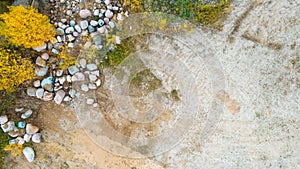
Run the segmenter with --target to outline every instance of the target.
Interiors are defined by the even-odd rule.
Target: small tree
[[[51,25],[47,16],[39,14],[37,10],[31,7],[25,8],[22,6],[18,6],[14,7],[9,7],[9,13],[0,14],[0,19],[4,20],[0,25],[0,35],[5,36],[9,42],[17,46],[22,46],[22,45],[26,48],[37,47],[50,40],[55,36],[55,28]]]
[[[20,54],[15,53],[8,49],[4,49],[0,47],[0,90],[6,90],[10,92],[13,92],[17,86],[24,82],[24,81],[32,79],[34,75],[33,65],[32,65],[31,61],[22,58]]]

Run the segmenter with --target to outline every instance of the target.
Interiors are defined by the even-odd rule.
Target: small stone
[[[106,31],[106,28],[103,26],[99,28],[98,27],[97,31],[102,34]],[[104,22],[104,21],[103,20],[103,22]]]
[[[87,29],[88,27],[88,21],[86,20],[82,20],[80,23],[81,30],[82,29]]]
[[[85,68],[86,68],[87,61],[85,60],[87,59],[81,58],[79,61],[79,63],[80,67]]]
[[[100,12],[97,8],[93,13],[94,16],[98,16]]]
[[[75,39],[76,38],[71,35],[67,35],[66,37],[68,42],[71,42],[75,40]]]
[[[115,6],[113,7],[112,8],[113,11],[118,11],[119,9],[119,7]]]
[[[60,77],[58,80],[60,84],[64,84],[65,80],[66,82],[66,77],[62,76],[64,77]]]
[[[83,17],[83,19],[91,16],[91,12],[89,10],[85,9],[84,10],[80,10],[79,14],[82,19]]]
[[[15,126],[13,130],[8,132],[8,134],[9,136],[14,138],[19,136],[19,128],[18,130]]]
[[[121,44],[121,40],[119,36],[116,36],[116,44]]]
[[[61,21],[62,23],[66,23],[67,21],[67,19],[66,18],[62,18]]]
[[[88,85],[84,84],[81,85],[81,90],[85,92],[87,92],[89,90]]]
[[[69,75],[67,75],[66,80],[67,78],[67,82],[71,83],[72,82],[71,78],[73,78]]]
[[[61,76],[63,75],[63,70],[59,69],[61,70],[57,70],[56,72],[56,76],[60,77]]]
[[[81,35],[84,36],[88,36],[88,30],[83,30]]]
[[[9,121],[6,123],[1,125],[1,127],[4,133],[5,132],[9,132],[15,129],[15,123],[13,121]]]
[[[100,18],[104,17],[103,16],[103,13],[100,12],[98,16]],[[105,11],[104,10],[104,12],[105,12]]]
[[[44,93],[44,89],[42,88],[40,88],[36,90],[36,97],[40,99],[43,97]]]
[[[33,162],[35,157],[35,153],[33,149],[30,147],[26,147],[23,149],[23,153],[26,158],[28,162]]]
[[[74,27],[76,23],[74,22],[76,21],[72,20],[70,22],[70,26],[73,27]]]
[[[51,51],[55,54],[58,54],[60,52],[58,50],[53,48]]]
[[[49,68],[47,65],[46,67],[38,68],[36,68],[35,72],[37,76],[45,76],[47,73]]]
[[[91,71],[90,73],[99,77],[100,75],[100,71],[98,70],[94,71]]]
[[[97,80],[97,76],[92,74],[89,74],[89,78],[90,82],[95,82]]]
[[[40,143],[41,141],[41,135],[42,137],[41,133],[36,133],[32,135],[32,142],[36,143]]]
[[[104,2],[107,6],[108,5],[110,4],[110,0],[104,0]]]
[[[71,82],[80,81],[84,81],[85,77],[83,73],[79,72],[78,72],[73,75],[71,80],[73,81]]]
[[[94,99],[87,99],[87,102],[85,102],[89,105],[93,104],[94,103]]]
[[[95,83],[98,88],[101,84],[101,80],[99,78]]]
[[[101,19],[99,19],[98,22],[99,26],[101,27],[106,23]]]
[[[54,80],[52,76],[50,76],[42,80],[41,85],[41,87],[45,89],[46,87],[44,86],[49,85],[47,86],[51,88],[48,88],[48,91],[52,91]]]
[[[70,89],[69,92],[70,97],[74,98],[76,93],[76,90],[72,89]]]
[[[77,32],[73,32],[73,36],[76,37],[80,36],[79,35],[79,33]]]
[[[88,25],[88,29],[89,33],[91,33],[95,31],[95,28],[94,27],[90,25],[89,27]]]
[[[72,66],[68,68],[68,72],[72,75],[73,75],[79,71],[80,70],[76,67],[78,66]]]
[[[32,48],[38,52],[40,52],[46,49],[47,48],[47,44],[45,43],[40,46]]]
[[[5,124],[8,120],[8,119],[7,115],[2,115],[4,116],[0,116],[0,123],[1,125]]]
[[[17,123],[17,127],[22,129],[25,128],[26,124],[26,122],[20,121]]]
[[[61,101],[62,103],[64,96],[65,98],[65,92],[62,90],[58,90],[60,91],[57,91],[55,96],[54,99],[55,103],[57,104],[61,104]]]
[[[63,41],[62,40],[61,36],[57,36],[56,38],[59,43]]]
[[[38,127],[31,124],[27,124],[26,127],[26,133],[29,134],[34,134],[38,132],[39,130],[39,128]]]
[[[74,43],[68,43],[68,47],[70,48],[74,48]]]
[[[93,106],[94,108],[98,107],[98,103],[94,103]]]
[[[72,10],[67,10],[66,13],[69,17],[70,16],[72,15]]]
[[[35,64],[39,66],[44,67],[46,66],[46,61],[40,57],[37,57],[36,62],[35,60]]]
[[[96,64],[92,64],[94,63],[91,64],[87,64],[87,69],[91,71],[98,69],[97,68]]]
[[[49,54],[47,53],[43,53],[41,56],[42,59],[47,60],[49,59]]]
[[[97,87],[95,84],[89,83],[88,87],[90,87],[88,88],[94,90],[98,88]]]
[[[54,92],[55,92],[63,88],[63,86],[58,86],[60,85],[54,87]]]
[[[111,20],[108,24],[110,27],[111,28],[113,29],[115,27],[115,23],[112,21]]]
[[[64,35],[64,30],[60,28],[57,28],[57,35]]]
[[[52,93],[45,91],[44,93],[43,100],[46,101],[51,101],[53,99],[54,95],[54,93]]]
[[[63,101],[68,102],[72,100],[73,99],[69,96],[65,96],[65,99],[64,97]]]
[[[94,20],[91,20],[90,23],[90,25],[95,26],[99,25],[98,24],[98,22]]]
[[[26,119],[30,117],[32,115],[33,111],[31,110],[32,109],[28,110],[24,113],[21,115],[22,120],[23,119]]]
[[[105,23],[108,24],[110,20],[109,18],[105,17],[104,20]]]
[[[105,15],[105,17],[110,18],[112,18],[113,14],[113,12],[109,10],[106,10]]]
[[[25,142],[29,142],[31,137],[31,135],[29,134],[25,134],[24,137],[23,137]]]
[[[26,142],[25,141],[22,137],[17,137],[16,139],[16,143],[20,145],[22,145]]]
[[[117,15],[117,19],[118,21],[122,21],[123,19],[123,17],[121,13],[118,13]]]
[[[22,108],[15,108],[15,112],[20,112],[24,110],[24,108],[20,107]]]
[[[9,145],[13,144],[17,144],[16,139],[13,139],[9,140]]]
[[[81,31],[81,27],[79,25],[75,25],[74,27],[76,31],[80,33]]]
[[[27,94],[27,95],[32,96],[36,96],[36,88],[27,88],[27,92],[26,90]]]
[[[110,4],[106,6],[107,9],[112,10],[112,5]]]
[[[73,27],[68,27],[67,29],[66,27],[65,33],[68,34],[69,34],[75,31]]]

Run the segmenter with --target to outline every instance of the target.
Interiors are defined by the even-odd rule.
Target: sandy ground
[[[118,168],[122,169],[133,168],[151,168],[155,169],[164,168],[172,169],[227,168],[300,168],[300,138],[299,134],[300,92],[300,2],[296,0],[270,1],[243,1],[235,0],[233,4],[233,8],[225,22],[224,30],[218,32],[206,30],[200,30],[194,33],[195,36],[178,37],[201,56],[193,55],[185,60],[193,74],[199,74],[203,59],[210,56],[217,59],[222,69],[224,80],[223,91],[216,92],[216,98],[224,107],[218,116],[214,130],[204,139],[200,138],[207,129],[200,123],[186,128],[186,138],[171,150],[151,158],[137,159],[123,158],[105,151],[89,138],[80,126],[72,107],[57,106],[53,103],[45,103],[41,105],[37,118],[42,124],[44,142],[33,147],[37,153],[37,159],[32,163],[27,163],[23,156],[12,158],[7,160],[9,164],[8,168],[86,168],[97,169]],[[197,75],[195,82],[199,84],[197,80],[201,80],[201,75]],[[208,106],[207,114],[211,111]],[[195,116],[196,121],[201,119]]]

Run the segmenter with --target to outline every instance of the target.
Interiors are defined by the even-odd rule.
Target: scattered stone
[[[98,107],[98,103],[94,103],[93,106],[94,108]]]
[[[36,91],[36,97],[40,99],[43,97],[44,93],[44,89],[42,88],[38,88]]]
[[[83,30],[81,35],[84,36],[88,36],[88,30]]]
[[[99,78],[95,83],[98,88],[101,84],[101,80]]]
[[[53,91],[53,85],[54,81],[52,80],[54,80],[52,76],[50,76],[42,80],[41,85],[41,87],[48,91]]]
[[[87,64],[87,69],[91,71],[98,69],[97,68],[96,64]]]
[[[62,18],[61,21],[62,23],[66,23],[67,21],[67,19],[66,18]]]
[[[76,90],[72,89],[70,89],[69,92],[70,97],[74,98],[76,93]]]
[[[98,21],[99,26],[101,27],[105,24],[104,20],[100,19]]]
[[[81,18],[85,19],[86,18],[91,16],[91,12],[89,10],[85,9],[84,10],[80,10],[79,14]]]
[[[17,127],[22,129],[25,128],[26,124],[26,122],[20,121],[17,123]]]
[[[49,101],[53,99],[54,95],[54,93],[51,93],[46,91],[45,90],[44,95],[42,99],[45,101]]]
[[[24,108],[15,108],[15,112],[20,112],[24,110]]]
[[[57,28],[57,35],[64,35],[64,30],[60,28]]]
[[[90,25],[95,26],[99,25],[98,24],[98,22],[94,20],[91,20],[90,23]]]
[[[36,47],[32,48],[38,52],[40,52],[46,49],[47,48],[47,44],[45,42],[43,45]]]
[[[24,138],[24,141],[29,142],[32,136],[33,135],[27,134],[25,134],[23,138]]]
[[[65,99],[64,97],[63,101],[68,102],[72,100],[73,99],[69,96],[65,96]]]
[[[55,54],[58,54],[60,52],[58,50],[53,48],[51,51]]]
[[[97,8],[93,13],[94,16],[98,16],[100,12]]]
[[[104,0],[104,2],[107,6],[108,5],[110,4],[110,0]]]
[[[61,101],[62,103],[64,96],[65,98],[65,92],[62,90],[58,90],[60,91],[57,91],[55,96],[54,99],[55,103],[57,104],[61,104]]]
[[[27,88],[27,92],[26,90],[27,94],[27,95],[32,96],[36,96],[36,88],[32,88],[31,87]]]
[[[68,68],[68,72],[72,75],[73,75],[79,71],[80,70],[76,67],[78,66],[73,65],[75,66],[72,66]]]
[[[72,82],[79,81],[84,81],[85,77],[83,73],[79,72],[78,72],[72,76],[71,80]]]
[[[63,70],[57,70],[56,72],[56,76],[59,77],[63,75]]]
[[[20,145],[22,145],[26,142],[25,141],[22,137],[17,137],[16,139],[16,143]]]
[[[92,74],[89,74],[89,78],[90,82],[95,82],[97,80],[97,76]]]
[[[10,146],[12,144],[17,144],[16,139],[12,139],[10,140],[9,141]]]
[[[103,19],[106,24],[109,24],[107,23],[111,20],[110,19],[106,17],[106,18]]]
[[[76,38],[71,35],[67,35],[66,37],[68,42],[71,42],[75,40],[75,39]]]
[[[32,142],[36,143],[40,143],[41,141],[41,135],[42,137],[41,133],[36,133],[32,135]]]
[[[32,109],[28,110],[24,113],[21,115],[22,120],[23,119],[26,119],[30,117],[32,115],[33,111],[31,110]]]
[[[81,27],[79,25],[75,25],[74,27],[76,31],[80,33],[81,31]]]
[[[47,73],[49,68],[47,65],[46,67],[38,68],[36,68],[35,72],[37,76],[45,76]]]
[[[60,77],[58,80],[60,84],[64,84],[65,80],[66,82],[66,77],[62,76],[64,77]]]
[[[91,33],[95,31],[95,28],[94,27],[90,25],[89,27],[88,25],[88,29],[89,33]]]
[[[77,32],[73,32],[73,36],[76,37],[80,36],[79,35],[79,33]]]
[[[74,27],[76,23],[74,22],[76,21],[72,20],[70,22],[70,26],[73,27]]]
[[[96,88],[97,90],[97,86],[95,84],[89,83],[88,85],[89,89],[95,90]]]
[[[26,158],[28,162],[33,162],[35,157],[35,153],[33,149],[30,147],[26,147],[23,149],[23,153]]]
[[[43,53],[41,56],[42,59],[47,60],[49,59],[49,54],[47,53]]]
[[[33,82],[33,86],[36,87],[40,87],[40,80],[37,80]]]
[[[116,44],[121,44],[121,40],[119,36],[116,36]]]
[[[81,90],[85,92],[87,92],[89,90],[88,85],[84,84],[81,85]]]
[[[87,99],[87,102],[86,102],[88,105],[92,105],[94,103],[94,99],[89,99],[91,98]]]
[[[31,124],[27,124],[26,127],[26,133],[29,134],[34,134],[38,132],[39,130],[39,128],[38,127]]]
[[[79,63],[80,67],[85,68],[86,68],[87,63],[86,59],[83,59],[83,58],[79,60]]]
[[[7,115],[2,115],[4,116],[0,116],[0,123],[1,125],[5,124],[8,120],[8,119]]]
[[[119,7],[115,6],[113,7],[112,8],[113,11],[118,11],[119,9]]]
[[[100,75],[100,71],[98,70],[94,71],[91,71],[90,73],[99,77]]]
[[[19,136],[19,129],[17,129],[16,126],[13,130],[8,132],[8,134],[9,136],[14,138]]]
[[[113,29],[115,27],[115,23],[112,21],[111,20],[108,24],[110,27],[111,28]]]
[[[102,27],[98,28],[97,31],[102,34],[105,33],[106,29],[103,25]],[[103,23],[104,25],[104,20]],[[100,24],[99,23],[99,25],[100,25]]]
[[[121,13],[118,13],[117,15],[117,19],[118,21],[122,21],[123,19],[123,17]]]
[[[6,123],[1,125],[1,127],[4,133],[5,132],[9,132],[15,129],[15,123],[13,121],[9,121]]]
[[[73,27],[68,27],[67,29],[66,27],[65,33],[68,34],[69,34],[75,31]]]
[[[110,18],[112,18],[113,14],[113,12],[109,10],[106,10],[105,15],[105,17]]]
[[[66,13],[69,17],[70,16],[72,15],[72,10],[67,10]]]

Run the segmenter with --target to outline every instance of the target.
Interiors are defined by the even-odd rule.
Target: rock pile
[[[87,63],[86,59],[80,59],[78,65],[71,66],[66,70],[62,70],[57,68],[57,64],[53,63],[53,59],[50,57],[45,57],[46,53],[36,59],[36,65],[39,66],[36,70],[36,75],[45,77],[40,80],[35,80],[33,83],[33,87],[29,87],[26,92],[29,96],[36,97],[41,100],[48,101],[54,100],[56,104],[60,104],[63,102],[68,102],[78,95],[82,92],[87,92],[90,90],[94,90],[98,88],[101,84],[100,76],[100,72],[96,64],[92,63]],[[73,83],[77,83],[78,82],[87,82],[81,85],[81,91],[77,91],[72,88]],[[48,65],[52,64],[53,64],[50,69]]]
[[[1,128],[3,132],[8,134],[8,135],[13,139],[9,140],[9,144],[17,144],[22,145],[26,143],[27,142],[40,143],[42,135],[39,131],[39,127],[29,123],[26,123],[26,119],[30,117],[34,111],[30,110],[24,111],[24,108],[16,108],[15,111],[17,113],[22,113],[21,116],[22,121],[19,121],[15,122],[8,119],[7,115],[0,116],[0,120]],[[30,163],[34,160],[35,154],[32,148],[30,147],[25,147],[23,151],[23,153],[26,158]]]

